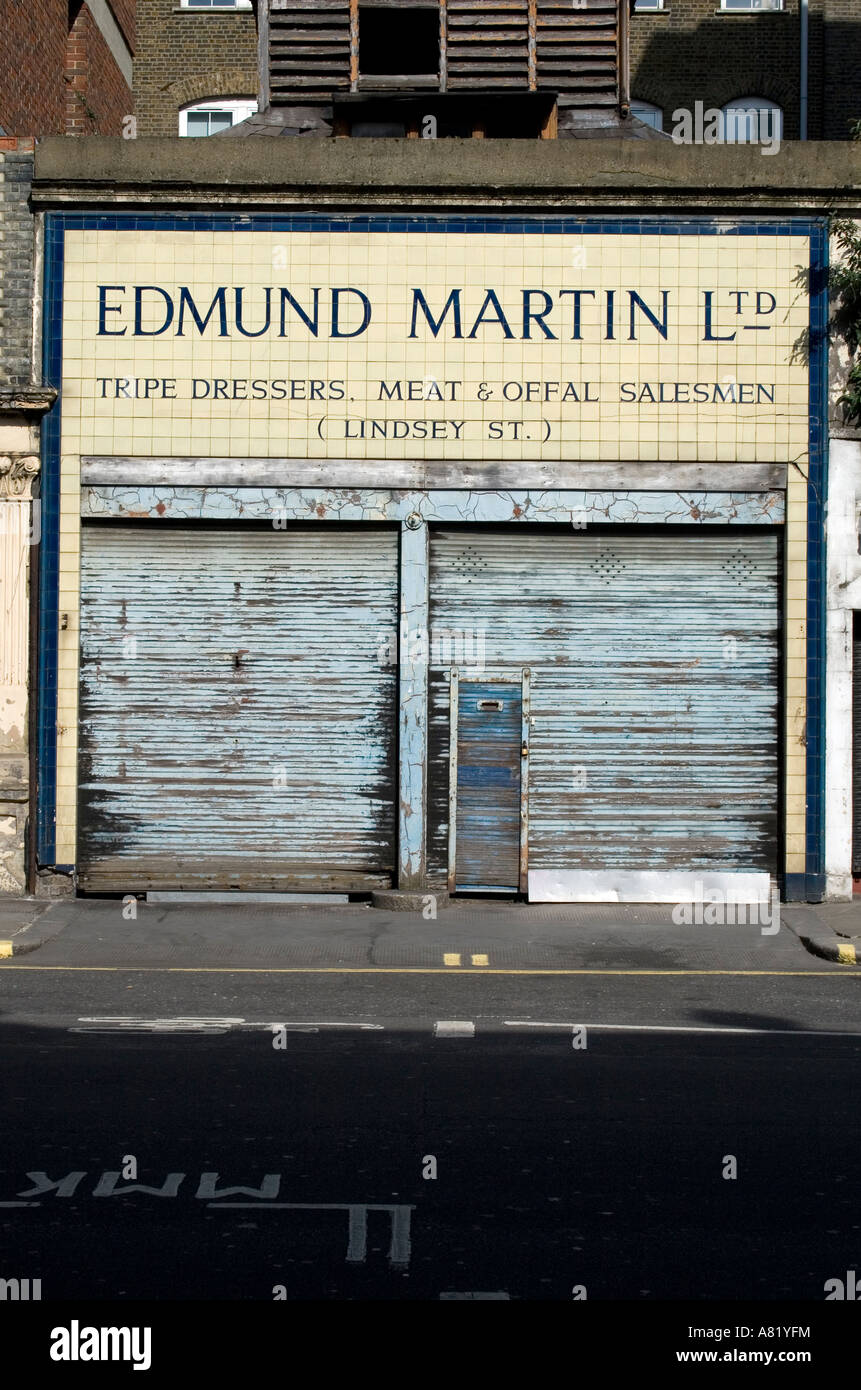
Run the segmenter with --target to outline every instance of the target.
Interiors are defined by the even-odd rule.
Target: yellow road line
[[[364,974],[392,975],[405,974],[460,974],[474,977],[475,971],[470,967],[455,968],[435,967],[170,967],[33,965],[15,964],[9,968],[15,973],[24,971],[100,973],[212,973],[229,974],[262,973],[323,975]],[[802,977],[836,977],[847,972],[823,970],[804,970],[676,969],[598,969],[582,968],[560,969],[504,968],[491,967],[483,971],[484,975],[577,976],[632,976],[685,977],[689,976]]]

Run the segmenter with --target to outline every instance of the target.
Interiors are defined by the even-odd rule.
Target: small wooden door
[[[455,871],[455,891],[518,891],[520,877],[522,698],[520,682],[460,681],[457,705],[457,777]]]

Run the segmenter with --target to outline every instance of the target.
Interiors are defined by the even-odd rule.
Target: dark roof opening
[[[378,8],[359,5],[359,70],[362,75],[387,76],[436,75],[439,70],[439,11],[437,7]]]

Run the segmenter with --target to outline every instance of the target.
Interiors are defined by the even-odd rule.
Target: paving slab
[[[783,909],[782,919],[790,930],[796,934],[807,949],[815,956],[847,965],[861,964],[861,904],[847,903],[790,905]]]
[[[662,906],[497,903],[454,901],[434,919],[428,907],[412,912],[380,910],[361,903],[344,905],[125,903],[111,899],[70,899],[55,903],[31,921],[22,920],[12,958],[39,945],[39,965],[115,968],[216,969],[270,969],[318,971],[407,970],[482,973],[526,970],[539,973],[578,971],[707,972],[809,971],[822,963],[811,959],[806,937],[783,921],[775,934],[755,925],[684,925],[673,921],[673,908]],[[846,968],[846,957],[825,956],[837,969]]]
[[[54,922],[51,910],[59,904],[55,901],[27,897],[0,899],[0,958],[7,958],[34,950],[56,935],[63,929],[64,921]]]

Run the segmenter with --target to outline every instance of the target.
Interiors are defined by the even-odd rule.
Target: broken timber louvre
[[[585,0],[582,5],[525,0],[503,0],[486,6],[473,0],[439,0],[438,4],[415,5],[391,0],[258,0],[263,107],[310,107],[336,134],[349,135],[355,121],[377,113],[386,99],[386,114],[392,119],[399,99],[420,97],[430,112],[455,110],[460,118],[447,134],[540,134],[546,138],[573,133],[577,126],[618,125],[629,113],[628,25],[632,0]],[[532,99],[532,111],[540,118],[534,132],[526,115],[508,104],[519,95]],[[406,113],[405,131],[378,131],[417,137],[420,128]],[[485,106],[467,100],[480,94]]]

